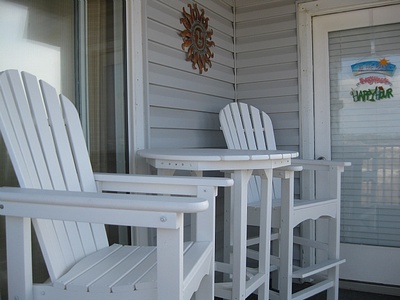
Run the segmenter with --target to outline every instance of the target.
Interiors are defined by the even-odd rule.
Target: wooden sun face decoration
[[[193,69],[197,69],[196,64],[198,67],[201,75],[203,71],[208,71],[207,64],[210,68],[212,66],[210,59],[214,57],[214,55],[209,48],[216,45],[211,39],[213,31],[208,29],[208,22],[209,18],[204,18],[204,9],[201,9],[201,14],[199,11],[196,4],[194,4],[193,9],[191,4],[187,4],[191,11],[188,14],[183,7],[183,18],[180,19],[180,23],[185,25],[185,30],[181,31],[180,34],[183,40],[182,47],[183,51],[188,46],[186,61],[191,61]]]

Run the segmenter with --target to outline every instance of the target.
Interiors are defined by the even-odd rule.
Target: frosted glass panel
[[[330,33],[329,38],[331,90],[331,128],[332,160],[352,161],[352,166],[344,171],[342,186],[342,214],[341,241],[345,243],[400,247],[400,53],[400,23],[385,26],[371,27]]]

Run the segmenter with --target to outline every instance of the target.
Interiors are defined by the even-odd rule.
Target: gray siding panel
[[[221,131],[209,131],[191,130],[171,129],[167,130],[158,128],[152,128],[150,133],[152,137],[152,148],[200,148],[204,147],[209,148],[222,148],[226,147],[225,141]]]
[[[205,16],[209,18],[209,28],[213,30],[213,40],[216,46],[211,49],[214,54],[211,68],[202,74],[192,68],[192,63],[185,60],[187,54],[181,49],[182,40],[179,33],[184,27],[180,22],[183,6],[188,11],[187,4],[194,2],[173,0],[147,0],[147,41],[149,97],[150,109],[151,147],[176,147],[183,145],[190,147],[219,147],[222,143],[218,120],[218,111],[228,103],[236,99],[256,106],[270,114],[274,124],[279,148],[299,149],[299,118],[297,52],[295,0],[266,1],[262,0],[236,0],[236,16],[234,16],[233,0],[214,1],[208,0],[197,1],[199,9],[205,9]],[[235,46],[233,42],[235,33],[236,51],[234,56]],[[188,140],[184,142],[177,142],[179,138]],[[236,19],[236,32],[232,25]],[[234,73],[236,54],[236,79]]]
[[[209,29],[213,30],[212,39],[217,46],[210,48],[215,57],[211,59],[212,67],[202,74],[192,68],[192,63],[185,60],[187,53],[181,49],[182,39],[179,33],[185,28],[180,22],[183,7],[189,12],[187,5],[190,1],[147,0],[147,44],[148,96],[150,108],[150,146],[154,148],[167,147],[225,147],[225,143],[219,126],[218,113],[226,104],[233,101],[235,96],[234,87],[233,20],[234,20],[232,2],[228,0],[218,1],[203,0],[198,2],[198,9],[205,9],[205,16],[209,18]]]
[[[204,94],[197,93],[192,91],[177,90],[171,87],[167,87],[152,85],[150,88],[150,96],[149,100],[152,107],[158,107],[173,108],[185,110],[193,110],[203,112],[211,112],[215,114],[219,113],[222,101],[224,106],[232,101],[228,98],[225,100],[215,96]]]
[[[219,123],[218,120],[213,113],[193,111],[187,110],[180,110],[173,108],[167,108],[153,107],[150,112],[152,119],[151,127],[156,128],[164,128],[165,124],[168,123],[171,129],[206,130],[213,130],[219,127]]]
[[[237,0],[236,4],[237,82],[237,100],[251,104],[268,113],[271,117],[275,130],[277,148],[299,150],[299,113],[298,90],[297,44],[295,0],[268,1],[258,0]]]

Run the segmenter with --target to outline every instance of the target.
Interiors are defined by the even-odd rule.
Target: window
[[[88,0],[84,1],[80,0],[56,1],[50,0],[0,0],[0,46],[2,55],[0,57],[0,71],[11,68],[29,72],[48,82],[74,102],[80,114],[84,131],[86,135],[91,159],[94,171],[127,173],[126,101],[125,40],[125,1]],[[0,185],[18,185],[17,181],[3,143],[0,136]],[[0,218],[0,279],[6,278],[4,218]],[[7,299],[5,280],[0,280],[1,299]],[[43,264],[38,260],[40,251],[35,242],[33,246],[35,258],[34,262],[40,266]],[[46,275],[40,270],[35,273],[35,280],[46,280]]]

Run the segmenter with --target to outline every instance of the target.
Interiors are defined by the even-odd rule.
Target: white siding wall
[[[229,0],[223,1],[208,0],[198,1],[198,9],[205,9],[205,16],[210,18],[209,26],[214,32],[212,39],[217,46],[210,48],[214,54],[212,61],[212,67],[201,75],[198,70],[193,70],[191,62],[185,61],[186,53],[181,49],[182,39],[179,33],[185,28],[180,22],[183,6],[189,11],[187,4],[193,1],[148,0],[146,8],[147,12],[147,44],[150,117],[150,147],[154,148],[171,147],[224,147],[225,143],[219,126],[218,115],[219,110],[234,99],[233,21],[233,9]]]
[[[255,106],[269,114],[274,125],[278,149],[284,149],[299,150],[299,112],[298,89],[296,23],[295,0],[264,1],[266,0],[237,0],[236,6],[237,92],[237,99]]]

